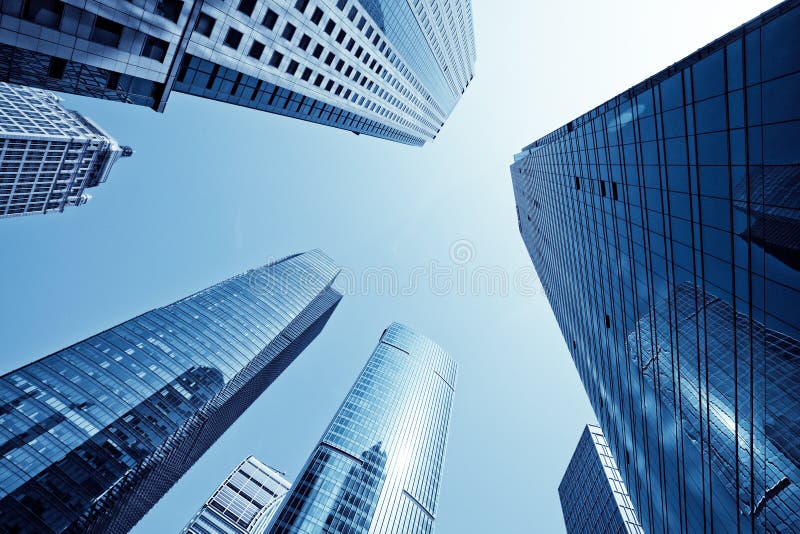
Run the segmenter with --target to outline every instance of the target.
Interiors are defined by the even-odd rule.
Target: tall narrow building
[[[285,479],[283,474],[264,464],[254,457],[249,456],[237,466],[202,507],[183,530],[183,534],[262,534],[290,487],[290,482]]]
[[[86,191],[106,181],[113,165],[119,158],[132,155],[132,149],[120,145],[92,121],[78,113],[64,108],[56,95],[48,91],[0,82],[0,218],[40,213],[62,212],[66,207],[85,204],[91,197]]]
[[[405,326],[393,323],[383,334],[378,345],[300,474],[269,527],[269,533],[343,532],[354,533],[431,533],[435,520],[457,369],[455,361],[435,343]]]
[[[162,112],[172,90],[261,110],[414,145],[434,139],[472,78],[475,55],[471,0],[100,0],[86,4],[56,0],[6,0],[0,4],[0,80],[148,106]]]
[[[129,530],[321,331],[342,296],[330,286],[339,270],[323,252],[314,251],[292,256],[232,278],[164,307],[152,310],[0,377],[0,530],[7,532],[120,532]]]
[[[661,72],[524,148],[511,167],[521,232],[597,416],[646,532],[800,532],[800,396],[796,395],[800,377],[800,109],[797,104],[800,93],[800,0],[782,3]]]
[[[569,534],[645,534],[639,522],[616,463],[600,428],[592,424],[585,426],[577,446],[558,489],[567,532]]]

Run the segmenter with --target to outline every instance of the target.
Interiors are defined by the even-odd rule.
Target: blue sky
[[[324,332],[137,526],[136,534],[178,531],[231,469],[249,453],[295,477],[385,328],[393,320],[404,322],[435,339],[461,363],[437,525],[438,534],[470,532],[559,532],[564,530],[556,489],[584,424],[594,418],[546,298],[528,276],[531,264],[518,233],[508,164],[523,146],[672,63],[776,3],[771,1],[589,1],[473,0],[478,58],[475,78],[436,141],[419,149],[189,96],[173,94],[163,115],[143,108],[65,95],[66,103],[93,118],[121,142],[136,149],[135,157],[120,161],[88,205],[58,214],[0,221],[2,299],[0,303],[1,374],[154,307],[163,305],[273,258],[319,246],[358,279],[366,272],[394,272],[403,295],[381,292],[374,283],[352,287]],[[508,295],[489,295],[485,285],[458,291],[459,275],[468,280],[483,268],[527,282],[521,292],[510,286]],[[409,281],[436,268],[452,272],[452,291],[433,288],[426,278],[411,292]]]

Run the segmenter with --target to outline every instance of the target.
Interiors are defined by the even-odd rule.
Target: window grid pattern
[[[183,534],[244,534],[261,532],[263,527],[272,515],[290,487],[290,483],[278,472],[250,455],[229,475],[184,529]]]
[[[48,91],[17,86],[0,82],[0,217],[63,211],[66,206],[82,205],[91,197],[84,190],[105,181],[112,166],[120,156],[128,154],[111,138],[90,121],[76,112],[65,109],[56,95]]]
[[[318,334],[342,296],[329,287],[339,270],[321,251],[313,251],[281,260],[211,287],[175,303],[148,312],[0,378],[0,523],[10,529],[31,529],[38,532],[85,531],[121,531],[130,529],[152,506]]]
[[[33,15],[24,0],[3,3],[0,25],[0,52],[7,59],[0,67],[0,79],[144,105],[163,111],[170,92],[176,90],[414,145],[434,139],[471,79],[475,56],[470,0],[426,0],[404,1],[314,0],[301,5],[291,0],[249,0],[245,3],[220,0],[133,0],[126,2],[103,0],[79,8],[60,1],[39,4]],[[260,100],[262,85],[270,96],[280,91],[291,104],[276,106]]]
[[[795,34],[800,24],[800,2],[793,0],[781,4],[660,73],[523,149],[511,167],[521,232],[597,416],[614,453],[643,527],[649,532],[770,532],[800,530],[800,458],[797,442],[800,402],[793,389],[800,377],[800,257],[798,184],[800,180],[800,114],[795,104],[800,88],[800,49]]]
[[[273,520],[268,531],[273,533],[348,532],[352,533],[383,532],[432,532],[436,511],[456,375],[456,363],[434,342],[395,322],[384,332],[378,345]]]
[[[645,534],[639,522],[616,463],[600,428],[595,425],[587,425],[583,432],[558,489],[567,531],[570,534]]]

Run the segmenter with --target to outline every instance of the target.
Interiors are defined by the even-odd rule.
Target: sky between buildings
[[[478,58],[475,78],[436,141],[420,149],[189,96],[172,94],[164,115],[139,107],[64,95],[67,104],[89,116],[137,154],[119,163],[88,205],[55,214],[0,221],[0,373],[4,373],[157,306],[164,305],[273,258],[320,247],[346,269],[340,284],[347,294],[323,333],[135,528],[134,534],[179,531],[226,475],[249,453],[294,479],[386,327],[393,319],[405,323],[436,340],[459,361],[460,367],[437,524],[438,534],[474,532],[557,532],[565,530],[556,489],[585,423],[595,420],[548,303],[535,277],[518,231],[508,165],[520,148],[630,87],[777,3],[769,0],[605,0],[473,0]]]

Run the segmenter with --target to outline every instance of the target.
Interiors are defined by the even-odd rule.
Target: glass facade
[[[112,167],[119,158],[132,155],[132,149],[120,145],[90,120],[76,112],[64,108],[55,94],[47,91],[0,82],[0,218],[39,213],[62,212],[66,206],[82,205],[92,197],[84,191],[106,181]]]
[[[162,112],[172,90],[292,117],[412,145],[420,145],[434,139],[473,76],[475,54],[471,0],[100,0],[80,6],[59,0],[5,0],[0,6],[0,80],[149,106]]]
[[[611,534],[645,534],[639,522],[616,463],[600,428],[595,425],[587,425],[584,430],[558,489],[567,532],[569,534],[594,534],[600,532]]]
[[[283,474],[264,464],[250,455],[229,475],[184,529],[182,534],[261,534],[274,514],[290,487],[290,483],[285,479]]]
[[[269,533],[299,533],[322,532],[358,533],[399,532],[431,533],[434,525],[457,370],[456,362],[436,344],[405,326],[394,323],[384,332],[378,345],[287,496],[268,529]]]
[[[128,531],[319,333],[342,296],[330,287],[339,269],[320,251],[292,256],[232,278],[165,307],[154,309],[83,341],[0,377],[0,530],[11,532]]]
[[[681,61],[523,149],[511,167],[521,233],[645,530],[649,532],[800,532],[800,427],[800,401],[795,389],[800,380],[800,174],[800,44],[800,2],[792,0],[780,4]]]

